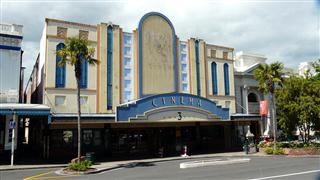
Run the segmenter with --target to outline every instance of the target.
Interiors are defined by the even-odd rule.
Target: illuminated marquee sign
[[[176,107],[181,107],[193,109],[193,110],[198,109],[209,113],[210,114],[215,115],[223,120],[229,120],[229,108],[223,108],[217,105],[212,101],[208,99],[198,96],[189,94],[177,93],[168,93],[166,94],[162,94],[143,98],[134,102],[117,107],[116,120],[124,122],[129,121],[130,119],[145,115],[146,112],[151,112],[160,108],[167,107],[165,108]]]

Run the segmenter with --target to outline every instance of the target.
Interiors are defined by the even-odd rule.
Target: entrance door
[[[156,146],[155,152],[160,153],[157,151],[163,151],[163,155],[167,156],[170,155],[174,155],[176,152],[175,147],[176,149],[175,142],[175,135],[176,131],[175,127],[168,127],[166,128],[158,128],[153,131],[155,131],[154,142],[156,144],[155,148]],[[163,150],[160,150],[161,149]]]

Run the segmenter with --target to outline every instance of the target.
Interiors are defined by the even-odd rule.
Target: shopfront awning
[[[38,116],[47,116],[48,118],[48,123],[49,121],[50,123],[51,119],[50,107],[40,104],[20,104],[6,103],[2,103],[4,104],[0,104],[0,115],[10,115],[15,114],[19,116],[31,117]]]

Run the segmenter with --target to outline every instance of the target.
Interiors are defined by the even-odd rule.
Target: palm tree
[[[279,62],[276,62],[269,65],[267,64],[260,64],[256,70],[254,72],[254,77],[259,83],[259,90],[264,93],[270,95],[271,104],[272,112],[273,135],[274,139],[274,151],[276,148],[276,142],[277,138],[276,133],[277,131],[276,114],[275,100],[274,93],[276,86],[279,85],[281,86],[283,81],[283,64]]]
[[[67,64],[67,63],[74,67],[75,76],[77,83],[77,110],[78,114],[77,118],[78,132],[78,152],[77,156],[78,158],[78,162],[80,162],[81,150],[81,133],[80,120],[81,116],[80,99],[80,86],[81,68],[81,64],[86,62],[84,61],[86,61],[91,65],[97,64],[98,60],[93,58],[95,50],[94,48],[90,48],[89,45],[90,47],[89,41],[85,39],[76,37],[70,37],[72,38],[67,38],[65,42],[65,47],[61,49],[57,52],[57,55],[62,58],[59,62],[59,66],[63,66]]]

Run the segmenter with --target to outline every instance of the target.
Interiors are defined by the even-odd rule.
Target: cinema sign
[[[128,103],[122,105],[117,107],[116,117],[116,121],[121,122],[128,122],[132,119],[135,119],[140,116],[144,116],[146,113],[150,113],[165,109],[166,110],[171,111],[178,108],[182,108],[186,110],[190,109],[190,111],[197,111],[206,112],[210,115],[217,117],[222,120],[229,120],[229,108],[223,108],[212,101],[208,99],[198,96],[190,94],[178,93],[167,93],[165,94],[161,94],[147,97]],[[166,113],[165,110],[161,112]]]

